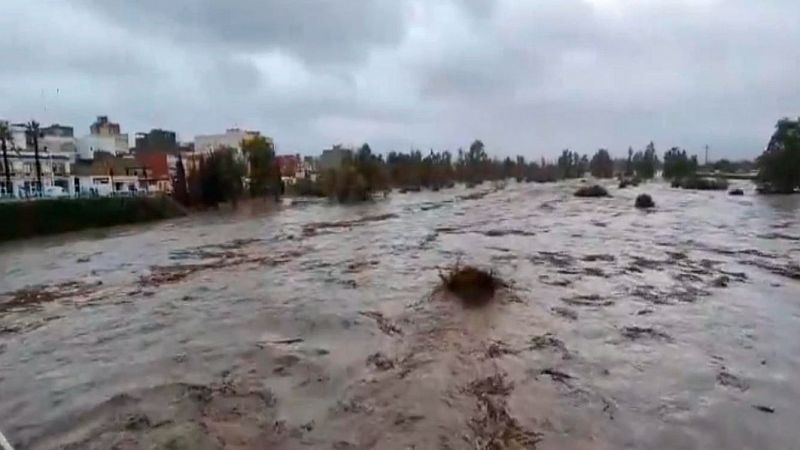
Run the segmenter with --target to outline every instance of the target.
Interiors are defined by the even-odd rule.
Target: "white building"
[[[21,198],[32,197],[40,195],[37,189],[36,161],[35,152],[26,150],[22,151],[8,149],[7,153],[12,186],[11,192],[6,192],[5,183],[5,168],[3,163],[0,159],[0,195],[7,196],[13,193],[14,197]],[[72,194],[74,190],[70,174],[72,155],[68,153],[39,151],[39,160],[41,171],[42,192],[52,191],[54,187],[59,187],[64,194]]]
[[[81,195],[96,195],[103,196],[113,194],[131,194],[146,190],[147,169],[132,157],[118,157],[108,153],[98,153],[92,161],[80,160],[73,165],[71,174],[74,193]]]
[[[196,155],[206,155],[220,148],[234,148],[241,156],[242,147],[241,145],[243,141],[247,141],[256,137],[261,136],[258,131],[253,131],[243,130],[236,128],[226,130],[225,134],[205,135],[199,135],[195,137],[194,149]],[[271,144],[272,142],[270,137],[265,137]]]
[[[84,160],[93,159],[96,152],[100,151],[119,156],[128,154],[130,150],[130,145],[128,133],[121,133],[121,128],[119,124],[109,121],[108,116],[98,116],[96,121],[90,125],[90,134],[77,140],[77,157]]]
[[[77,158],[86,160],[93,159],[96,152],[106,152],[115,155],[123,155],[129,153],[128,134],[121,134],[119,135],[89,135],[77,140]]]

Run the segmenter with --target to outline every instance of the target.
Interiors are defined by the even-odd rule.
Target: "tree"
[[[234,149],[228,148],[221,148],[216,150],[210,155],[200,159],[197,176],[199,181],[200,199],[205,206],[216,206],[220,203],[230,202],[235,206],[243,191],[242,180],[245,172],[245,168],[242,162],[236,158]]]
[[[800,186],[800,117],[796,120],[785,118],[777,122],[775,131],[772,136],[766,149],[757,160],[759,171],[759,178],[762,182],[767,183],[773,191],[783,193],[790,193]]]
[[[628,157],[626,161],[625,169],[624,174],[626,176],[633,176],[634,172],[633,158],[634,154],[632,147],[629,147],[628,152]]]
[[[484,144],[481,140],[475,140],[470,146],[467,154],[466,155],[466,163],[467,181],[470,182],[476,183],[484,181],[488,176],[490,161],[486,152]]]
[[[274,151],[272,143],[262,136],[258,136],[241,143],[242,150],[249,163],[250,195],[254,197],[265,196],[271,191],[277,196],[279,192],[280,175],[278,167],[276,171],[276,163]]]
[[[178,202],[184,205],[189,205],[189,198],[187,186],[187,181],[185,169],[183,162],[182,155],[178,152],[178,159],[176,163],[176,176],[173,182],[173,195]]]
[[[695,174],[698,167],[698,161],[696,156],[688,157],[686,151],[673,146],[673,148],[664,153],[663,171],[662,175],[665,179],[684,178]]]
[[[577,166],[577,177],[579,178],[583,177],[585,173],[589,170],[589,165],[590,163],[587,155],[585,153],[580,159]],[[575,155],[577,156],[577,152]]]
[[[609,178],[613,177],[614,169],[614,164],[609,152],[605,149],[599,149],[592,158],[589,164],[591,175],[597,178]]]
[[[34,150],[35,167],[37,195],[42,195],[42,177],[41,164],[39,154],[38,140],[40,136],[40,124],[34,120],[32,120],[26,124],[26,133],[27,141],[33,146]]]
[[[650,179],[654,177],[659,163],[655,148],[654,143],[650,142],[647,146],[644,152],[636,152],[633,156],[633,164],[634,170],[637,176],[644,179]]]
[[[561,155],[558,159],[557,164],[560,178],[565,179],[578,178],[582,176],[589,164],[588,157],[581,157],[577,152],[573,152],[567,149],[563,150]]]
[[[13,137],[11,133],[7,122],[0,122],[0,144],[2,149],[3,165],[5,177],[5,191],[7,195],[14,196],[13,191],[13,186],[11,180],[11,170],[7,154],[7,143],[13,139]]]

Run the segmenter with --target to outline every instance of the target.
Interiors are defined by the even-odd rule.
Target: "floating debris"
[[[372,319],[376,321],[380,330],[384,333],[388,335],[403,335],[402,330],[395,325],[381,313],[376,311],[363,311],[358,313]]]
[[[614,304],[614,300],[604,299],[596,294],[590,294],[586,295],[577,295],[570,297],[564,297],[560,300],[570,305],[581,306],[588,306],[605,307],[610,306]]]
[[[461,300],[462,304],[466,307],[479,307],[484,306],[494,299],[495,294],[498,289],[502,287],[506,287],[506,284],[492,273],[472,266],[461,266],[457,264],[450,269],[447,274],[440,274],[442,286],[447,292],[451,293]]]
[[[574,194],[575,197],[609,197],[610,195],[607,190],[603,187],[599,185],[588,186],[579,188]]]
[[[378,352],[368,356],[367,360],[367,364],[373,366],[382,371],[392,370],[395,366],[394,361],[393,361],[380,352]]]
[[[636,340],[644,338],[657,339],[670,341],[673,339],[667,334],[650,327],[626,326],[621,331],[622,335],[627,338],[632,340]]]
[[[743,392],[748,390],[750,386],[747,382],[732,374],[724,370],[719,372],[717,376],[717,381],[720,385],[728,387],[732,387],[737,389]]]

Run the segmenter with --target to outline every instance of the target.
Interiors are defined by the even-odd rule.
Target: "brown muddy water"
[[[680,191],[656,183],[624,190],[611,187],[612,199],[578,199],[571,196],[577,184],[511,185],[504,190],[475,195],[480,189],[394,195],[387,201],[353,207],[307,204],[261,214],[208,214],[152,225],[95,231],[5,245],[0,254],[0,428],[19,449],[251,448],[396,449],[800,449],[800,197],[754,197],[731,197],[722,192]],[[493,269],[511,285],[488,310],[466,311],[436,290],[439,271],[459,260]],[[634,198],[643,191],[652,194],[658,207],[650,213],[633,208]]]

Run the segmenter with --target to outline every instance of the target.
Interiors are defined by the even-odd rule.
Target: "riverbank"
[[[75,199],[62,199],[10,202],[0,203],[0,217],[4,217],[0,224],[0,242],[31,237],[49,235],[91,228],[107,227],[116,225],[148,222],[182,216],[186,214],[186,210],[169,197],[110,197]]]

